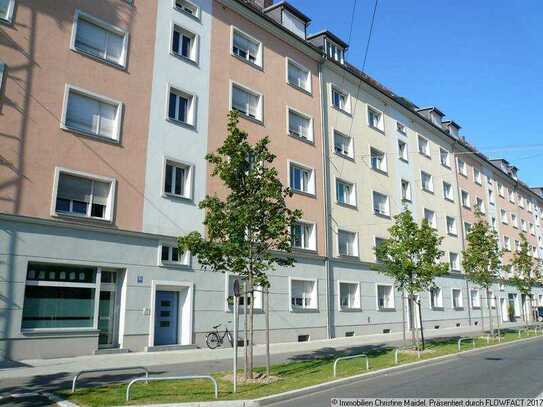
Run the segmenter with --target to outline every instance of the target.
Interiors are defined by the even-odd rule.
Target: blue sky
[[[543,186],[543,75],[543,0],[380,0],[366,66],[366,72],[394,91],[420,106],[434,105],[462,126],[462,134],[492,159],[503,157],[519,167],[520,178],[532,186]],[[354,0],[290,0],[313,20],[308,33],[327,28],[347,42]],[[374,0],[358,0],[347,60],[361,68]]]

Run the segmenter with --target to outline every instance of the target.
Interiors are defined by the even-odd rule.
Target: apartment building
[[[466,233],[478,206],[498,232],[502,246],[515,250],[521,232],[527,236],[536,256],[543,257],[543,191],[523,184],[507,160],[488,160],[461,136],[460,127],[435,107],[421,108],[389,90],[348,62],[348,44],[329,30],[309,34],[310,18],[287,2],[267,0],[123,0],[32,2],[0,0],[0,26],[7,40],[0,43],[0,151],[0,268],[1,286],[0,351],[3,358],[16,359],[68,356],[107,352],[153,351],[205,346],[205,336],[212,326],[232,320],[233,275],[202,271],[197,258],[177,250],[175,237],[195,230],[205,233],[198,204],[207,194],[224,194],[224,187],[211,174],[204,155],[217,149],[226,137],[226,116],[231,109],[240,112],[240,126],[253,142],[268,135],[281,181],[295,192],[288,205],[303,210],[303,220],[292,229],[296,266],[271,272],[270,310],[265,308],[261,292],[256,291],[255,341],[262,344],[265,312],[271,312],[271,340],[278,343],[400,331],[406,303],[390,279],[378,272],[373,248],[386,236],[394,215],[407,207],[418,221],[426,218],[444,238],[442,247],[451,270],[430,292],[420,293],[423,318],[427,329],[455,328],[484,323],[482,291],[465,280],[461,265]],[[496,284],[492,289],[502,322],[508,323],[508,307],[511,303],[517,315],[531,303],[510,286]],[[543,306],[543,289],[534,290],[534,301]]]

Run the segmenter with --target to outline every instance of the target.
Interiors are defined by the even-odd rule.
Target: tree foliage
[[[537,284],[541,284],[542,280],[541,269],[542,265],[540,260],[532,256],[529,243],[524,233],[520,234],[521,241],[520,246],[520,250],[514,254],[511,264],[513,271],[513,275],[509,280],[519,291],[522,294],[527,295],[531,294],[532,288]]]

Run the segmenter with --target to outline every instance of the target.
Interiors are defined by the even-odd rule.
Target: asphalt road
[[[483,350],[471,353],[459,355],[455,358],[432,362],[419,366],[406,367],[398,370],[380,374],[306,396],[279,403],[274,403],[272,407],[292,406],[331,407],[331,398],[436,398],[493,397],[501,398],[518,397],[536,397],[543,393],[543,337],[529,342],[506,345],[500,348]]]

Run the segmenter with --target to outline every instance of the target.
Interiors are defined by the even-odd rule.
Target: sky
[[[520,178],[531,186],[543,186],[543,0],[379,0],[366,65],[366,72],[397,94],[405,97],[419,106],[436,106],[450,118],[462,126],[461,134],[490,158],[504,158],[518,167]],[[350,42],[349,37],[354,0],[289,0],[312,20],[307,33],[328,29],[350,44],[347,60],[358,67],[362,65],[375,0],[356,0],[355,16]]]

